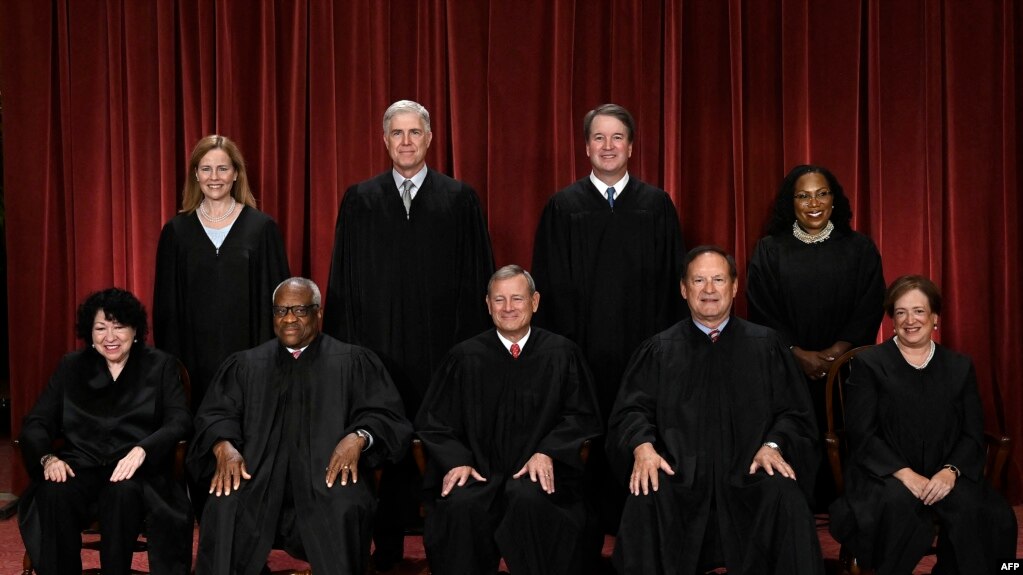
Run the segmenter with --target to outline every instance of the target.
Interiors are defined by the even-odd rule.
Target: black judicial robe
[[[805,244],[790,233],[762,238],[758,241],[748,266],[747,297],[750,321],[773,328],[781,335],[784,344],[810,350],[824,350],[837,341],[847,341],[855,347],[874,343],[882,320],[885,285],[879,252],[870,238],[854,231],[842,231],[836,228],[827,240],[816,244]]]
[[[500,549],[512,569],[528,572],[566,572],[586,516],[578,491],[583,467],[579,452],[584,441],[599,436],[603,431],[591,375],[578,346],[565,338],[534,326],[518,359],[512,357],[493,328],[455,346],[438,369],[416,421],[416,430],[428,454],[428,467],[423,486],[433,507],[428,515],[424,542],[437,542],[427,546],[434,572],[477,572],[469,568],[457,569],[458,555],[469,555],[494,545],[496,529]],[[550,515],[516,519],[492,530],[477,530],[468,549],[469,540],[437,541],[444,534],[430,533],[431,527],[437,526],[436,507],[443,476],[452,468],[469,464],[489,480],[485,483],[470,479],[465,486],[454,489],[473,493],[491,512],[492,525],[501,523],[503,508],[501,502],[505,486],[537,451],[554,459],[555,494],[548,497],[557,504],[549,508]],[[545,533],[537,548],[529,548],[530,534]],[[452,533],[450,525],[436,530]],[[493,569],[497,568],[498,555],[493,557]],[[527,475],[518,481],[531,482]]]
[[[65,442],[56,454],[76,471],[115,464],[137,445],[145,450],[146,458],[135,474],[142,479],[149,544],[149,562],[156,573],[187,573],[191,565],[192,516],[184,485],[172,479],[176,444],[191,437],[192,423],[176,360],[168,354],[136,342],[117,380],[112,379],[104,358],[90,347],[65,355],[30,413],[24,419],[19,440],[26,467],[33,481],[19,501],[19,523],[28,554],[38,563],[42,548],[40,519],[35,506],[35,494],[43,478],[40,457],[53,451],[53,441],[61,437]]]
[[[758,241],[748,266],[748,283],[746,291],[750,321],[770,327],[779,332],[785,345],[811,350],[824,350],[838,341],[848,341],[853,347],[874,344],[883,315],[883,300],[886,289],[880,255],[871,238],[854,231],[843,231],[836,228],[826,241],[808,245],[789,233],[765,237]],[[826,462],[822,460],[815,488],[815,508],[822,512],[835,497],[834,482]],[[821,434],[827,429],[825,381],[804,378],[809,390]]]
[[[982,408],[971,359],[938,344],[931,362],[920,371],[905,361],[893,338],[854,357],[845,389],[846,429],[851,454],[845,466],[846,493],[831,506],[831,533],[854,553],[861,565],[869,567],[894,566],[893,572],[909,572],[929,549],[933,538],[933,521],[938,520],[942,529],[941,541],[951,544],[959,573],[998,572],[1001,562],[1016,557],[1016,518],[1006,501],[992,489],[983,476],[985,461]],[[946,464],[955,465],[962,472],[948,496],[929,507],[915,500],[912,508],[894,512],[886,491],[910,492],[890,474],[907,467],[929,479]],[[914,529],[919,533],[917,546],[897,535]],[[939,565],[945,560],[939,543]]]
[[[232,353],[256,346],[274,337],[271,313],[273,291],[279,283],[290,276],[288,262],[280,232],[274,220],[260,211],[244,206],[219,250],[210,241],[196,213],[176,215],[164,227],[159,240],[153,306],[153,333],[155,346],[179,357],[189,371],[192,387],[192,405],[197,408],[220,364]]]
[[[330,514],[332,498],[370,496],[371,468],[402,457],[411,439],[411,424],[404,418],[398,393],[374,353],[320,334],[296,360],[276,339],[229,357],[219,371],[195,419],[196,435],[189,451],[188,468],[193,477],[211,477],[217,463],[211,448],[221,440],[228,440],[239,450],[252,477],[227,497],[210,497],[203,516],[196,572],[259,574],[271,549],[281,515],[293,513],[306,549],[330,549],[330,562],[315,564],[317,557],[308,556],[316,573],[342,573],[347,566],[365,561],[369,550],[368,533],[354,533]],[[343,437],[359,428],[369,430],[375,442],[359,459],[359,483],[327,488],[324,473],[334,448]]]
[[[633,449],[648,441],[676,472],[673,477],[660,472],[661,491],[674,495],[675,509],[664,511],[650,524],[633,523],[629,507],[644,504],[656,494],[627,497],[616,554],[625,554],[626,573],[636,573],[637,548],[653,549],[657,557],[644,564],[651,572],[688,574],[696,571],[709,522],[716,526],[729,573],[768,572],[781,567],[769,553],[790,554],[786,559],[793,573],[823,573],[813,517],[806,502],[819,458],[816,427],[806,388],[792,356],[775,331],[732,316],[715,344],[687,318],[643,343],[633,355],[608,425],[607,452],[614,472],[626,484],[634,466]],[[751,476],[748,471],[756,452],[769,440],[777,443],[798,477],[798,484],[779,475],[771,479],[762,470]],[[782,500],[780,509],[764,509],[761,504],[773,480],[794,491],[797,501]],[[764,516],[799,516],[799,521],[768,521]],[[632,546],[637,537],[655,538],[644,545]]]
[[[642,341],[676,322],[683,314],[679,283],[685,253],[676,209],[667,193],[632,176],[611,210],[606,198],[586,177],[561,190],[550,199],[543,212],[536,233],[531,271],[544,301],[535,318],[535,324],[567,337],[580,345],[595,375],[602,414],[607,415],[615,398],[629,356]]]
[[[399,390],[410,418],[415,416],[433,372],[451,346],[483,330],[490,324],[485,305],[486,285],[494,269],[490,238],[475,190],[469,186],[431,169],[412,202],[408,219],[390,169],[372,179],[352,186],[346,191],[338,216],[324,315],[323,331],[341,340],[369,348],[379,355]]]

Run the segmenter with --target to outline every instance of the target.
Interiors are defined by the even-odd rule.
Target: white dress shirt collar
[[[529,337],[531,333],[531,326],[526,334],[517,342],[513,342],[503,336],[499,330],[495,330],[499,339],[509,353],[511,353],[511,345],[514,343],[518,343],[521,352],[524,348]]]
[[[428,170],[425,164],[424,164],[423,168],[409,179],[412,179],[413,187],[411,193],[411,197],[414,199],[418,191],[422,186],[425,180]],[[392,168],[392,176],[394,180],[400,196],[403,184],[406,178],[399,173],[396,169]]]
[[[630,179],[628,172],[617,182],[613,186],[609,186],[597,178],[595,174],[591,170],[590,179],[591,183],[594,185],[602,197],[606,198],[606,192],[607,188],[612,187],[614,188],[614,199],[618,199],[619,195],[623,192]]]

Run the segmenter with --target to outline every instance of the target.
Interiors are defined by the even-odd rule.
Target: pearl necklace
[[[212,217],[206,208],[206,199],[204,198],[200,204],[199,209],[200,214],[211,223],[219,223],[231,217],[236,207],[237,203],[233,196],[231,198],[231,205],[228,211],[217,217]]]
[[[906,356],[907,350],[900,342],[898,336],[894,337],[897,348],[899,349],[907,363],[914,368],[918,370],[922,370],[927,367],[935,354],[936,346],[933,340],[930,341],[929,353],[921,364],[913,364]]]
[[[833,223],[829,220],[824,230],[817,234],[810,234],[806,232],[798,225],[798,221],[793,222],[792,233],[794,237],[807,244],[821,243],[828,239],[834,228]]]

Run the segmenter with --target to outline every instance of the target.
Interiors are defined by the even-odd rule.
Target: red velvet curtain
[[[498,263],[529,263],[535,224],[550,194],[589,171],[580,133],[581,116],[597,104],[613,100],[630,108],[638,123],[632,174],[667,188],[678,206],[687,245],[717,243],[734,252],[742,268],[761,231],[778,182],[791,165],[809,161],[829,166],[842,181],[854,205],[856,228],[872,236],[880,247],[888,280],[909,272],[928,274],[943,286],[947,301],[941,327],[943,342],[975,357],[988,429],[1005,431],[1017,440],[1009,475],[1012,500],[1023,497],[1023,369],[1016,326],[1023,325],[1020,282],[1021,158],[1018,85],[1023,77],[1023,4],[1009,0],[775,0],[557,0],[519,3],[449,0],[260,1],[0,0],[0,87],[4,108],[4,185],[7,209],[13,432],[42,389],[59,356],[75,346],[72,327],[75,304],[90,291],[113,284],[131,289],[148,303],[151,296],[159,228],[178,209],[188,152],[201,135],[226,133],[241,145],[260,206],[280,223],[294,271],[326,283],[337,207],[346,186],[388,168],[379,116],[390,102],[407,97],[430,108],[435,136],[428,163],[476,186],[486,210]]]

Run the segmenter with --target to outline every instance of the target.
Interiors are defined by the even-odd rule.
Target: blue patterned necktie
[[[615,187],[609,187],[606,192],[609,204],[612,209],[614,208],[614,201]]]

